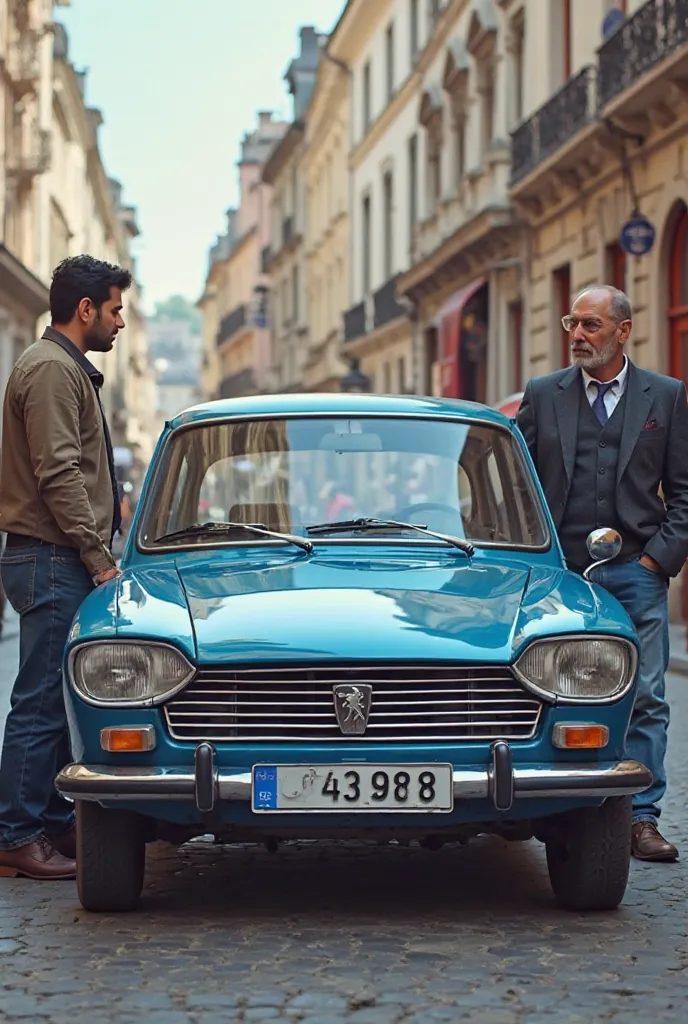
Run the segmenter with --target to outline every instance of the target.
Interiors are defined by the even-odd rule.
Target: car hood
[[[195,631],[199,657],[203,661],[242,660],[248,656],[274,659],[471,658],[481,649],[490,658],[503,656],[511,647],[512,634],[518,615],[529,571],[488,565],[424,564],[416,566],[394,563],[323,563],[315,559],[289,566],[279,565],[228,572],[224,563],[184,567],[179,570]]]
[[[257,556],[249,557],[191,559],[160,563],[154,568],[130,568],[120,577],[116,607],[109,603],[115,635],[170,639],[201,662],[360,660],[433,660],[507,662],[533,636],[598,630],[633,637],[632,628],[621,607],[605,591],[564,570],[547,566],[531,567],[516,558],[477,557],[470,563],[451,556],[404,558],[311,557]],[[105,624],[104,608],[98,624],[102,636]],[[97,608],[88,617],[96,625]]]

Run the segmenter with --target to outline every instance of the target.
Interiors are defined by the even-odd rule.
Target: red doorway
[[[683,381],[688,389],[688,208],[684,203],[675,226],[670,255],[669,274],[670,283],[668,316],[670,339],[670,374]],[[684,622],[688,627],[688,563],[684,568],[682,578],[682,609]]]
[[[670,369],[671,375],[684,381],[688,388],[688,208],[684,205],[676,226],[671,250],[670,267],[669,326],[670,330]]]

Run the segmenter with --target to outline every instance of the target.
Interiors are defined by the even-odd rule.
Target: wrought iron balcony
[[[595,115],[594,88],[594,68],[587,66],[574,76],[546,103],[512,133],[512,158],[511,181],[512,186],[527,175],[592,121]]]
[[[598,102],[601,109],[656,65],[673,54],[680,46],[688,42],[688,0],[647,0],[598,50]]]
[[[366,306],[365,302],[361,302],[345,311],[343,315],[344,325],[344,342],[351,341],[366,334]]]
[[[395,275],[384,284],[373,296],[374,308],[374,328],[379,327],[397,318],[405,315],[405,308],[397,301],[396,286],[399,275]]]
[[[254,393],[257,389],[253,368],[247,368],[237,373],[225,377],[220,381],[219,394],[219,398],[233,398]]]
[[[216,338],[216,343],[218,346],[222,344],[230,338],[242,327],[247,323],[247,308],[244,303],[234,309],[226,316],[222,320]]]

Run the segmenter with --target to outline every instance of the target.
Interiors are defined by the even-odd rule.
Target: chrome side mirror
[[[583,573],[584,579],[589,579],[589,575],[595,567],[615,559],[621,551],[623,543],[620,533],[612,528],[600,528],[591,532],[587,537],[586,544],[592,563]]]

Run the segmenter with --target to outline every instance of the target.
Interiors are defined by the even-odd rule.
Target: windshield
[[[170,539],[167,535],[206,523],[246,523],[285,533],[308,536],[308,528],[365,517],[408,522],[480,544],[543,548],[549,539],[539,503],[517,443],[508,430],[486,424],[435,419],[319,417],[228,421],[202,424],[173,434],[165,447],[143,510],[139,541],[145,547],[161,543],[174,546],[223,545],[249,542],[246,531],[213,532],[200,530],[191,536]],[[398,523],[373,532],[333,531],[332,539],[372,543],[403,537],[405,542],[424,542],[423,535]],[[327,530],[317,530],[317,542],[327,540]],[[253,543],[269,542],[268,538],[254,537]]]

